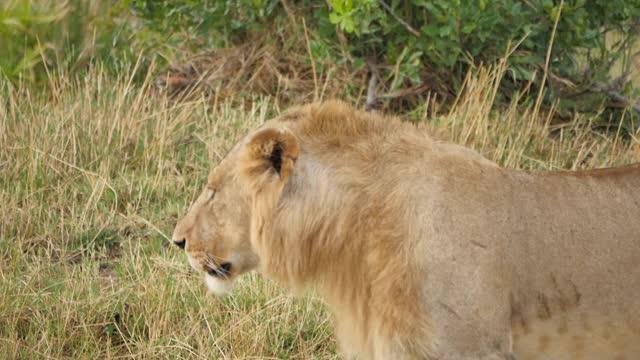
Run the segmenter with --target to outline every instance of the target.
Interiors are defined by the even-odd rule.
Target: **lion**
[[[211,173],[207,185],[173,233],[174,243],[185,249],[191,266],[204,274],[209,289],[216,294],[228,293],[237,277],[256,269],[293,290],[316,289],[334,314],[336,338],[346,359],[640,359],[640,165],[577,172],[523,171],[502,168],[470,149],[431,138],[425,129],[390,117],[359,111],[342,102],[332,101],[296,107],[269,121],[239,141]]]

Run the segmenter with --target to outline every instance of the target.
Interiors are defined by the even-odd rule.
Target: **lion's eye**
[[[214,200],[216,192],[213,190],[212,189],[211,194],[209,200],[209,202],[212,202]]]

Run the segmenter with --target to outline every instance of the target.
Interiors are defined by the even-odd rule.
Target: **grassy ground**
[[[132,85],[129,76],[113,79],[96,67],[81,79],[54,78],[51,82],[52,91],[44,93],[6,87],[0,89],[0,294],[0,358],[36,358],[336,358],[336,347],[328,314],[320,301],[311,295],[296,300],[258,274],[245,277],[233,295],[220,300],[207,294],[200,278],[188,267],[184,254],[168,244],[172,227],[203,185],[208,171],[242,134],[281,110],[269,99],[217,102],[215,98],[195,95],[187,101],[174,101],[152,88],[152,78],[141,85]],[[608,166],[640,161],[640,134],[629,134],[621,127],[596,127],[586,118],[548,126],[548,114],[523,101],[496,110],[493,105],[496,81],[502,69],[482,70],[470,77],[455,107],[447,113],[440,113],[432,101],[427,101],[423,109],[404,115],[407,120],[426,123],[436,136],[471,146],[504,166],[529,169],[572,169]]]

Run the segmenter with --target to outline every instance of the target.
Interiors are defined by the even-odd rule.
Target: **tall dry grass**
[[[311,353],[330,358],[334,351],[326,314],[315,299],[293,300],[272,284],[254,275],[245,279],[236,296],[220,300],[206,295],[200,280],[186,265],[183,253],[169,247],[167,235],[199,189],[210,167],[244,131],[264,121],[274,109],[264,99],[249,103],[240,110],[225,104],[213,105],[206,97],[178,103],[152,90],[148,79],[142,86],[133,86],[129,76],[109,80],[98,67],[82,80],[53,79],[51,95],[38,95],[26,89],[3,89],[4,96],[0,104],[0,204],[0,352],[10,358],[112,358],[126,356],[149,358],[304,357]]]
[[[264,98],[217,103],[215,97],[193,94],[188,101],[176,101],[153,89],[150,76],[142,85],[134,85],[131,74],[109,79],[101,67],[94,67],[82,79],[51,78],[51,92],[37,92],[5,85],[0,89],[0,305],[0,355],[9,358],[336,358],[336,349],[328,315],[321,303],[311,295],[295,300],[277,286],[257,275],[247,276],[233,295],[222,299],[207,296],[198,276],[191,271],[182,252],[169,246],[167,235],[204,183],[209,167],[215,164],[241,135],[280,111],[272,100]],[[499,110],[493,105],[503,68],[499,67],[471,73],[453,109],[440,114],[428,100],[422,110],[405,116],[411,121],[426,121],[436,135],[471,146],[504,166],[531,169],[572,169],[616,165],[640,160],[639,136],[612,129],[607,137],[587,119],[574,119],[564,124],[551,126],[546,113],[522,100]]]

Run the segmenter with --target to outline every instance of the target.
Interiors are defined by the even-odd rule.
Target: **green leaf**
[[[462,27],[461,32],[465,34],[469,34],[473,32],[476,28],[478,26],[474,23],[469,23],[465,25]]]
[[[329,16],[329,21],[333,24],[339,24],[341,21],[341,16],[334,12],[331,12]]]
[[[451,34],[451,28],[447,26],[442,26],[439,31],[439,35],[442,37],[445,37]]]
[[[342,19],[341,25],[346,32],[349,33],[353,33],[354,31],[354,22],[352,18],[348,18],[346,17]]]
[[[26,29],[24,23],[20,20],[16,18],[8,18],[3,20],[0,24],[5,26],[5,27],[9,29],[13,29],[13,31],[25,31]],[[2,27],[0,27],[0,30],[2,30]]]
[[[345,12],[343,4],[344,2],[344,0],[332,0],[331,3],[332,6],[335,12],[342,14]]]

